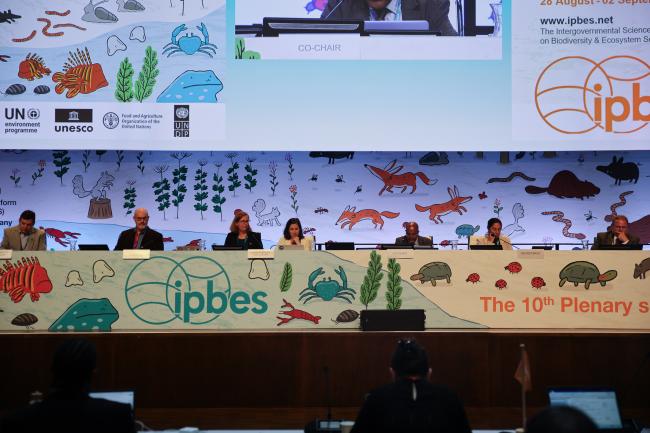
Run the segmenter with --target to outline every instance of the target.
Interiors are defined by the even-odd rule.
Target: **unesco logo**
[[[227,273],[219,263],[209,257],[197,256],[180,261],[164,256],[157,256],[136,265],[129,273],[125,285],[125,294],[128,307],[139,320],[150,325],[164,325],[177,320],[189,325],[204,325],[212,322],[228,311],[238,315],[249,313],[264,314],[268,309],[268,305],[265,301],[267,294],[261,291],[251,293],[233,290]]]
[[[181,137],[186,138],[190,136],[190,109],[189,105],[174,105],[174,137]]]
[[[599,62],[580,56],[570,56],[561,58],[548,65],[539,75],[535,88],[535,101],[537,110],[542,119],[549,127],[563,134],[584,134],[596,130],[617,134],[630,134],[642,130],[650,123],[650,64],[637,57],[622,55],[609,57]]]
[[[103,125],[108,129],[115,129],[119,124],[119,117],[116,113],[112,112],[107,112],[103,117]]]

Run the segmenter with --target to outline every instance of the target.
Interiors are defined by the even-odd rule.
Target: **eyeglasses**
[[[146,217],[135,217],[134,219],[137,221],[146,221],[150,218],[148,216]]]

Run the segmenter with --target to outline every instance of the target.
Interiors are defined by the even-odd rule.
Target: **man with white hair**
[[[135,224],[134,228],[123,231],[120,235],[114,250],[118,251],[128,249],[146,249],[158,251],[164,250],[163,239],[162,234],[148,227],[149,215],[147,209],[143,208],[139,208],[135,210],[133,218]]]

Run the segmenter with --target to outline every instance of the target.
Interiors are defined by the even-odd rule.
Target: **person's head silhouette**
[[[59,346],[55,352],[52,363],[53,386],[56,391],[81,392],[87,392],[89,389],[93,373],[95,369],[97,356],[94,344],[87,340],[78,338],[74,338],[65,341]]]
[[[566,406],[552,406],[539,413],[528,421],[525,432],[530,433],[596,433],[598,429],[592,420],[582,412],[574,408]]]

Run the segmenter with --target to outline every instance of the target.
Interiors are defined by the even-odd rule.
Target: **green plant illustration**
[[[376,299],[380,285],[381,280],[383,276],[382,271],[381,256],[375,251],[371,251],[368,268],[360,289],[361,291],[360,299],[362,304],[366,307]]]
[[[253,188],[257,185],[257,181],[255,177],[259,171],[253,168],[253,163],[255,160],[255,158],[246,158],[247,163],[245,166],[246,175],[244,177],[245,182],[244,187],[252,193],[253,192]]]
[[[31,175],[32,181],[32,185],[35,185],[37,179],[38,179],[44,176],[43,175],[46,163],[45,160],[39,160],[38,167],[37,171],[36,171]]]
[[[137,169],[141,172],[139,173],[144,174],[145,167],[144,163],[144,159],[143,156],[144,152],[138,152],[137,157],[136,155],[137,163]]]
[[[68,154],[68,150],[62,150],[58,151],[53,151],[53,165],[57,168],[54,172],[55,176],[59,178],[62,186],[63,186],[63,178],[65,174],[69,171],[69,165],[71,164],[71,160]]]
[[[232,192],[234,198],[236,195],[236,189],[241,186],[241,182],[237,171],[240,167],[238,162],[233,160],[239,155],[233,152],[225,155],[230,161],[230,166],[227,170],[228,180],[229,181],[228,190]]]
[[[178,167],[172,171],[172,183],[174,186],[171,193],[174,198],[172,199],[172,203],[176,208],[176,218],[179,219],[179,210],[180,204],[184,201],[185,195],[187,192],[187,187],[184,183],[187,179],[188,167],[182,164],[183,160],[191,156],[191,153],[181,152],[175,152],[171,154],[172,158],[176,159],[178,163]]]
[[[216,163],[214,164],[217,169],[213,176],[213,180],[212,191],[215,192],[211,200],[214,205],[213,208],[214,212],[220,214],[220,220],[223,221],[223,210],[222,206],[226,201],[226,197],[222,195],[225,190],[223,183],[223,177],[219,173],[222,163]]]
[[[388,270],[387,288],[386,297],[388,310],[398,310],[401,308],[402,304],[401,296],[402,292],[401,280],[400,275],[401,267],[397,260],[393,258],[389,259],[387,264]]]
[[[160,175],[160,180],[155,182],[153,185],[154,193],[156,197],[155,201],[158,203],[158,210],[163,213],[163,219],[166,220],[166,211],[170,206],[170,196],[169,192],[171,188],[168,179],[164,177],[164,173],[169,169],[169,165],[162,165],[154,167],[154,172]]]
[[[134,72],[133,67],[128,58],[124,58],[120,64],[117,75],[115,94],[116,100],[120,102],[131,102],[133,99],[133,78]]]
[[[130,215],[135,207],[135,200],[137,197],[136,190],[134,186],[136,182],[135,180],[130,180],[126,182],[127,186],[124,190],[124,199],[123,208],[127,210],[125,215]]]
[[[280,285],[279,285],[281,292],[285,292],[291,289],[293,272],[291,263],[286,262],[283,269],[280,281]]]
[[[254,51],[246,50],[245,43],[245,39],[238,36],[235,40],[235,59],[252,60],[257,60],[261,59],[261,53]]]
[[[156,51],[149,45],[146,49],[144,63],[134,87],[134,97],[140,102],[142,102],[152,94],[156,82],[156,78],[159,74],[157,55]]]
[[[86,173],[90,165],[91,165],[90,158],[91,151],[89,150],[84,150],[82,154],[82,162],[84,169],[84,173]]]
[[[206,160],[202,160],[198,162],[199,167],[196,171],[194,180],[196,182],[194,186],[195,195],[194,196],[195,201],[194,208],[196,211],[200,212],[202,221],[203,219],[203,212],[207,211],[208,205],[204,201],[208,198],[207,173],[203,167],[208,164]]]

